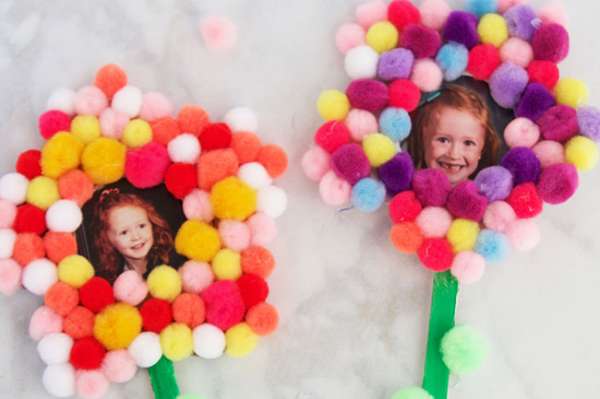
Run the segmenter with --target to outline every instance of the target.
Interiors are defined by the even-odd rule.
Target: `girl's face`
[[[481,122],[468,112],[449,107],[444,107],[439,111],[437,126],[426,133],[424,138],[425,148],[425,161],[428,167],[444,171],[452,184],[468,179],[477,169],[485,143],[485,129]]]
[[[126,205],[113,208],[109,212],[109,223],[108,238],[111,243],[124,258],[137,260],[146,258],[153,245],[153,236],[152,225],[145,210],[139,207],[130,205]]]

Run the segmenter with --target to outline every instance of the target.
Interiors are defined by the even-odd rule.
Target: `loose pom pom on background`
[[[441,349],[443,361],[453,374],[460,375],[469,373],[480,367],[487,355],[488,349],[487,341],[476,331],[472,328],[468,326],[457,326],[445,334],[441,342]]]
[[[366,32],[360,25],[353,23],[347,23],[340,26],[337,31],[335,40],[337,49],[343,54],[345,54],[350,50],[365,43],[364,40]]]
[[[238,36],[237,27],[228,17],[222,16],[208,16],[201,19],[199,25],[199,30],[206,47],[210,50],[223,51],[232,49],[236,45]]]

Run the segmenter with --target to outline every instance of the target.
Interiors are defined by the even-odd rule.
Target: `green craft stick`
[[[179,396],[180,392],[176,379],[173,364],[172,362],[163,356],[157,363],[148,370],[150,377],[155,399],[175,399]]]

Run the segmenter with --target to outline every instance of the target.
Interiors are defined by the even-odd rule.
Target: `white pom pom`
[[[201,150],[199,140],[193,134],[185,133],[177,136],[168,143],[168,153],[172,161],[173,162],[180,163],[195,164],[199,157]]]
[[[135,338],[133,342],[129,346],[128,350],[138,366],[142,368],[149,368],[156,364],[161,358],[162,354],[159,335],[151,332],[143,332]]]
[[[58,110],[63,112],[69,115],[73,115],[75,111],[75,97],[76,93],[72,90],[65,88],[59,88],[54,91],[50,96],[47,102],[47,110]]]
[[[122,112],[133,118],[139,114],[142,106],[143,96],[142,92],[139,88],[132,86],[125,86],[116,92],[112,100],[111,107],[116,111]]]
[[[64,363],[62,364],[57,364],[48,366],[43,373],[43,384],[48,393],[55,397],[64,398],[73,396],[75,392],[75,373],[73,368],[70,364]]]
[[[258,126],[258,122],[257,117],[254,111],[249,108],[245,107],[237,107],[232,109],[225,114],[224,119],[225,123],[229,126],[232,131],[237,132],[243,131],[256,133]]]
[[[10,173],[0,177],[0,198],[8,201],[16,205],[23,203],[26,199],[27,190],[29,182],[27,178],[21,174],[17,173]]]
[[[284,190],[275,186],[266,186],[258,191],[257,210],[264,213],[273,218],[277,218],[283,214],[287,207],[287,196]]]
[[[11,258],[13,254],[14,245],[17,237],[16,233],[11,229],[0,229],[0,259],[4,259]]]
[[[377,67],[379,58],[378,53],[369,46],[363,45],[349,50],[345,57],[345,69],[348,76],[352,79],[374,78],[377,73]]]
[[[245,163],[247,164],[242,165],[238,171],[238,177],[244,182],[250,186],[255,189],[259,189],[268,186],[272,183],[272,179],[267,171],[263,165],[257,162]]]
[[[76,231],[79,227],[81,225],[83,216],[81,210],[76,202],[69,200],[59,200],[49,207],[46,213],[46,222],[47,226],[50,231],[65,233],[71,233]]]
[[[37,349],[39,355],[42,361],[48,365],[66,363],[69,361],[70,354],[73,344],[73,340],[69,335],[62,333],[52,333],[45,336],[38,342]]]
[[[206,359],[215,359],[221,357],[225,349],[226,341],[223,331],[213,325],[206,323],[197,327],[193,330],[194,352],[200,357]]]
[[[58,280],[56,265],[47,259],[43,258],[41,259],[37,259],[29,263],[23,270],[22,283],[27,290],[37,295],[44,295],[49,288]]]

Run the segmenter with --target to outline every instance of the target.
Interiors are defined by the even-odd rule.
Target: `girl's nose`
[[[449,154],[452,159],[458,159],[460,156],[460,149],[458,143],[453,143],[450,149],[450,150]]]

